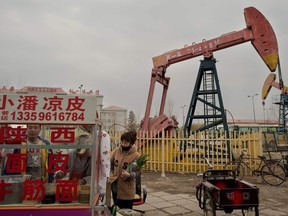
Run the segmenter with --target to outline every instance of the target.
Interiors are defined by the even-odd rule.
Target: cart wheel
[[[216,216],[216,214],[215,205],[213,200],[210,194],[210,192],[209,194],[206,190],[204,197],[204,216]]]
[[[254,207],[254,209],[253,211],[253,207],[248,207],[250,208],[240,210],[242,211],[242,216],[259,216],[259,212],[258,207]]]
[[[203,191],[203,187],[201,184],[196,187],[197,188],[196,193],[196,197],[199,203],[199,207],[202,209],[203,209],[204,201]]]

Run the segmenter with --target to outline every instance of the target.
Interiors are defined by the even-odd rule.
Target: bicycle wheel
[[[223,167],[226,169],[232,169],[235,173],[237,181],[238,180],[242,180],[245,174],[245,168],[241,163],[240,165],[237,161],[233,161],[228,163]]]
[[[276,163],[277,164],[269,165],[270,166],[264,165],[261,169],[261,176],[264,181],[268,184],[274,186],[278,186],[282,184],[285,180],[286,174],[284,169],[280,164]]]
[[[253,207],[249,207],[245,209],[240,210],[242,211],[242,216],[259,216],[259,212],[258,207],[254,207],[254,210]]]
[[[215,205],[213,200],[209,192],[206,191],[204,195],[204,216],[216,216],[216,214]]]

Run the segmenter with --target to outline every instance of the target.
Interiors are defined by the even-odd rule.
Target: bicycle
[[[281,164],[280,165],[280,160],[268,159],[267,160],[265,156],[259,156],[256,158],[251,158],[249,154],[245,155],[244,151],[242,151],[240,157],[229,162],[224,166],[226,170],[229,166],[235,173],[238,180],[242,180],[244,178],[246,171],[251,173],[254,176],[261,176],[263,180],[263,181],[272,186],[278,186],[282,184],[286,181],[286,174],[285,170]],[[249,165],[249,161],[257,162],[255,161],[260,160],[260,162],[256,168],[254,168]]]

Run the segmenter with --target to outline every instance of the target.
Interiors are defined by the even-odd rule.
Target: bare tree
[[[172,117],[173,113],[174,105],[175,104],[174,101],[175,100],[169,99],[168,98],[166,111],[169,117]]]
[[[130,110],[128,119],[128,123],[127,125],[130,130],[135,130],[136,132],[137,128],[137,124],[136,117],[133,111],[131,111]]]

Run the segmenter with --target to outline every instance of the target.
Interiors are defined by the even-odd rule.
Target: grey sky
[[[288,83],[287,70],[288,47],[286,41],[288,37],[287,18],[288,0],[253,0],[249,1],[229,0],[206,1],[170,0],[85,0],[81,1],[77,0],[0,0],[0,85],[22,87],[26,85],[35,86],[61,87],[65,90],[76,89],[83,83],[83,89],[90,90],[99,89],[104,96],[104,107],[115,105],[134,111],[137,117],[143,119],[150,82],[153,57],[174,49],[181,48],[194,42],[211,39],[232,31],[238,31],[246,27],[243,13],[245,7],[254,6],[268,19],[277,36],[284,84]],[[249,41],[243,44],[213,53],[218,62],[216,65],[220,82],[224,105],[236,118],[253,119],[252,100],[246,96],[259,93],[255,98],[256,119],[263,119],[263,110],[261,98],[261,94],[263,83],[270,72]],[[173,101],[173,111],[182,123],[182,106],[190,103],[196,77],[202,57],[198,57],[169,67],[166,75],[171,77],[168,95],[168,101]],[[272,89],[266,101],[266,109],[271,108],[268,112],[270,119],[275,119],[278,114],[278,107],[272,106],[272,95],[280,94],[280,90]],[[158,85],[150,115],[154,115],[158,107],[160,98]]]

